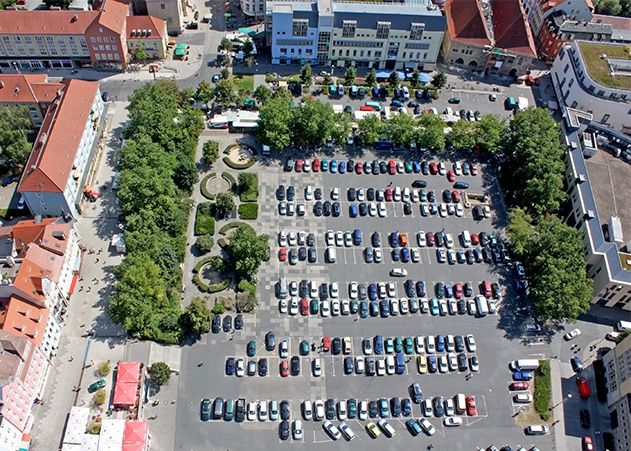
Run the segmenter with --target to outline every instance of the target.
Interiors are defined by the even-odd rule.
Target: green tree
[[[27,140],[27,135],[33,132],[33,126],[28,111],[25,107],[13,108],[0,108],[0,157],[3,165],[8,167],[13,172],[17,173],[21,171],[26,163],[31,151],[31,145]]]
[[[417,135],[416,142],[419,147],[435,150],[444,150],[445,146],[445,136],[444,129],[445,125],[441,117],[437,115],[427,113],[423,113],[419,119],[419,127],[417,130]]]
[[[306,99],[300,106],[294,109],[293,114],[293,128],[295,138],[304,144],[311,146],[323,145],[331,135],[336,126],[338,119],[341,120],[334,112],[331,105],[318,100]]]
[[[323,83],[326,87],[327,86],[333,83],[332,78],[330,74],[326,73],[323,77]]]
[[[449,134],[449,140],[456,150],[465,150],[472,149],[476,143],[475,127],[475,123],[467,121],[466,119],[460,119],[454,123]]]
[[[135,48],[133,52],[133,56],[134,60],[140,63],[144,64],[149,58],[149,57],[144,48],[141,44],[139,46]]]
[[[211,251],[214,244],[213,235],[208,234],[198,236],[195,243],[198,249],[201,253],[206,254]]]
[[[355,67],[351,66],[350,66],[346,69],[344,77],[344,84],[347,86],[354,84],[357,74]]]
[[[371,114],[358,121],[358,134],[364,144],[369,145],[376,143],[385,133],[385,127],[379,116]]]
[[[219,143],[216,141],[210,140],[205,142],[202,148],[202,154],[204,162],[208,165],[214,164],[218,158],[219,154]]]
[[[335,114],[333,123],[330,132],[330,136],[334,143],[340,145],[345,144],[352,130],[352,120],[350,115],[343,113],[338,113],[340,114]]]
[[[167,384],[170,378],[171,370],[169,366],[164,362],[154,362],[149,368],[149,373],[150,377],[153,381],[159,385],[163,385]]]
[[[224,218],[228,216],[233,210],[235,206],[234,199],[232,193],[226,192],[217,194],[215,201],[215,211],[216,215],[220,218]]]
[[[253,279],[261,263],[269,258],[269,247],[268,243],[269,237],[266,235],[257,235],[253,229],[240,225],[234,233],[230,237],[228,245],[226,250],[229,256],[232,267],[239,276],[248,279]]]
[[[398,114],[394,114],[385,122],[384,131],[387,138],[397,146],[402,145],[409,146],[411,142],[414,142],[417,134],[416,129],[416,122],[414,118],[404,113],[400,113]]]
[[[419,73],[418,68],[415,68],[412,74],[410,79],[410,83],[413,88],[417,88],[419,86],[420,82],[420,77]]]
[[[490,114],[483,115],[479,121],[475,123],[476,129],[476,144],[489,153],[494,154],[500,152],[505,142],[507,133],[507,128],[505,120],[496,115]]]
[[[250,56],[254,50],[254,45],[252,41],[248,39],[244,44],[243,47],[243,51],[244,55],[246,58],[250,57]]]
[[[234,105],[238,103],[239,98],[238,94],[236,90],[236,86],[233,79],[231,78],[226,79],[222,78],[216,85],[213,94],[214,100],[216,104],[223,108],[227,108]]]
[[[213,94],[213,89],[209,83],[205,80],[202,80],[199,84],[195,96],[198,100],[206,103],[212,100]]]
[[[396,70],[392,70],[388,78],[391,88],[395,88],[399,86],[400,80],[399,76]]]
[[[259,113],[259,118],[258,137],[261,142],[274,148],[281,149],[288,147],[292,144],[294,139],[292,123],[293,121],[293,110],[290,102],[281,98],[271,100],[262,106]]]
[[[515,208],[509,213],[508,224],[506,230],[507,234],[511,241],[513,252],[517,255],[522,256],[526,255],[529,245],[535,231],[532,224],[533,220],[532,217],[521,208]]]
[[[610,15],[616,16],[621,14],[622,9],[619,0],[601,0],[596,4],[596,9],[597,13],[601,14]]]
[[[261,106],[267,103],[272,97],[272,93],[271,89],[264,85],[259,85],[255,90],[253,94],[253,96]]]
[[[233,45],[232,41],[226,37],[223,37],[221,41],[218,48],[219,51],[224,50],[228,52],[232,51],[234,46]]]
[[[444,87],[447,82],[447,78],[444,72],[442,71],[438,71],[434,76],[431,82],[432,85],[439,89],[443,87]]]
[[[252,191],[258,190],[257,183],[257,178],[255,174],[247,172],[241,172],[238,177],[238,181],[239,191],[241,193]]]
[[[211,314],[204,298],[198,297],[194,297],[188,307],[186,307],[182,315],[182,319],[183,329],[193,335],[198,336],[210,332]]]
[[[278,87],[274,92],[272,98],[275,99],[281,99],[288,103],[290,106],[293,101],[293,98],[291,92],[285,87]]]
[[[195,163],[195,162],[190,159],[181,159],[174,171],[173,180],[177,186],[179,188],[185,192],[190,194],[194,185],[199,181],[199,172]]]
[[[372,68],[368,73],[365,78],[365,84],[370,88],[372,88],[376,83],[377,79],[376,75],[376,71]]]
[[[306,91],[307,90],[308,90],[312,84],[313,78],[313,72],[310,64],[307,63],[302,66],[300,74],[300,80]]]

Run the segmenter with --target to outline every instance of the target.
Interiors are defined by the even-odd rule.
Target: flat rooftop
[[[578,45],[589,76],[596,82],[607,87],[620,89],[631,90],[631,71],[625,73],[627,75],[613,75],[608,59],[613,63],[622,62],[631,68],[631,45],[599,43],[590,43],[581,41]]]
[[[616,216],[620,217],[624,243],[631,241],[631,186],[628,182],[631,178],[631,165],[603,150],[598,150],[592,158],[585,159],[592,191],[594,195],[599,218],[601,224],[608,224],[611,217]]]

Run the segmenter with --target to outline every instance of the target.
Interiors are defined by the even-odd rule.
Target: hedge
[[[198,272],[193,278],[193,283],[197,286],[200,291],[208,293],[216,293],[225,290],[229,287],[230,283],[230,279],[224,279],[224,281],[218,284],[209,285],[202,281]]]
[[[549,421],[549,412],[551,397],[551,385],[550,364],[548,360],[541,360],[539,368],[535,371],[534,390],[534,403],[535,409],[539,414],[543,421]]]
[[[241,170],[247,169],[254,165],[256,161],[252,158],[247,161],[248,162],[242,163],[236,163],[232,161],[229,157],[223,157],[223,162],[232,169]]]
[[[212,211],[214,204],[210,203],[202,203],[197,206],[194,230],[194,235],[196,236],[209,234],[210,235],[214,235],[215,231],[215,219],[213,218]]]
[[[215,198],[215,194],[210,192],[207,187],[207,183],[213,178],[216,177],[216,173],[212,172],[214,173],[210,173],[203,178],[200,185],[200,190],[202,195],[206,198],[210,200],[214,200]]]
[[[215,256],[209,256],[204,258],[197,262],[197,263],[193,269],[193,273],[196,274],[200,271],[202,267],[209,263],[213,261],[214,257]]]
[[[232,149],[240,147],[238,144],[234,144],[227,146],[222,153],[225,155],[229,155]]]
[[[221,177],[229,183],[231,187],[230,189],[232,190],[236,189],[237,185],[237,182],[233,175],[227,172],[223,172]]]
[[[238,210],[239,218],[245,220],[254,220],[258,218],[258,209],[259,207],[257,203],[246,203],[238,206]]]
[[[242,225],[251,228],[253,231],[253,229],[249,224],[242,222],[237,221],[233,221],[223,226],[219,229],[219,234],[224,235],[230,230],[238,227]]]
[[[219,238],[217,242],[218,245],[222,248],[224,248],[228,245],[228,241],[224,238]]]

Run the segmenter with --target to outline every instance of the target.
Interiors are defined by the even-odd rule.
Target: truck
[[[510,96],[505,100],[505,108],[509,110],[515,110],[518,106],[518,104],[514,97]]]

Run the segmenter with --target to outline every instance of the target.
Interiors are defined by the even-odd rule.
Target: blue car
[[[362,319],[363,319],[367,318],[368,314],[368,305],[366,301],[361,301],[359,305],[359,314]]]
[[[377,299],[377,286],[375,283],[371,283],[368,287],[368,295],[370,300],[373,301]]]
[[[408,248],[405,247],[401,249],[401,258],[402,262],[407,263],[410,261],[410,253]]]
[[[374,343],[374,350],[375,354],[383,354],[384,349],[383,348],[383,336],[379,335],[378,334],[375,338]]]
[[[358,208],[357,204],[353,203],[352,203],[350,204],[349,205],[349,216],[352,218],[354,218],[358,216]]]
[[[379,315],[379,306],[377,301],[374,300],[370,302],[370,315],[371,317],[375,317]]]
[[[532,380],[534,374],[530,371],[518,371],[513,373],[513,380],[516,381],[528,381]]]
[[[389,236],[389,240],[390,246],[394,248],[398,247],[399,243],[399,236],[397,232],[391,232]]]
[[[440,335],[437,335],[436,338],[436,348],[437,352],[443,352],[445,349],[445,337]]]
[[[438,418],[444,416],[444,401],[443,397],[439,396],[433,399],[434,415]]]
[[[438,368],[437,367],[437,359],[435,355],[430,353],[427,357],[428,369],[430,373],[436,373]]]
[[[329,169],[329,162],[327,159],[323,159],[321,162],[321,172],[327,172]]]
[[[341,161],[338,166],[338,172],[341,174],[345,174],[347,166],[346,161]]]
[[[380,415],[383,419],[384,418],[388,417],[390,413],[389,411],[388,400],[385,398],[381,398],[379,401]]]
[[[388,300],[384,299],[382,299],[379,304],[380,306],[380,311],[381,315],[384,319],[388,317],[390,313]]]
[[[406,398],[401,401],[402,412],[402,416],[406,417],[411,415],[411,400],[408,398]]]
[[[404,105],[401,101],[397,100],[392,100],[391,103],[391,107],[402,108]]]
[[[435,316],[439,315],[439,304],[437,299],[436,298],[432,298],[430,302],[430,311],[431,315]]]
[[[417,160],[413,160],[412,164],[413,166],[413,172],[416,173],[420,173],[421,171],[421,162]]]
[[[393,262],[398,262],[401,260],[399,251],[396,249],[392,249],[391,253]]]
[[[331,160],[330,164],[330,168],[329,168],[331,173],[337,173],[338,165],[337,160]]]

